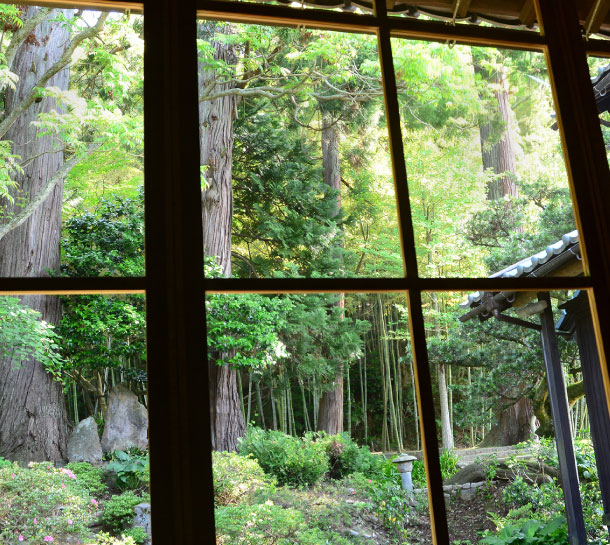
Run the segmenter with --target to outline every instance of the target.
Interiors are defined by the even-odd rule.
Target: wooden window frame
[[[427,470],[433,542],[438,545],[449,545],[420,293],[427,291],[537,291],[553,289],[586,290],[589,295],[607,397],[610,405],[609,354],[610,340],[610,238],[597,235],[610,232],[610,175],[586,61],[586,53],[610,57],[610,41],[583,40],[573,0],[535,0],[535,5],[541,33],[414,20],[388,15],[384,3],[371,15],[214,0],[174,0],[59,2],[40,1],[31,3],[65,7],[80,6],[101,9],[145,11],[145,50],[144,57],[146,276],[139,278],[0,278],[0,293],[13,294],[146,293],[153,541],[157,544],[201,545],[215,543],[204,307],[204,293],[405,292],[408,302],[423,447]],[[300,279],[204,279],[201,224],[196,39],[196,17],[272,25],[296,25],[377,35],[390,138],[403,257],[407,273],[404,278]],[[418,275],[390,40],[394,37],[533,50],[546,53],[581,245],[586,276],[575,278],[422,278]]]

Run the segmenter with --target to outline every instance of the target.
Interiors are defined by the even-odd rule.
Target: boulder
[[[486,472],[484,466],[480,464],[472,464],[461,469],[443,483],[447,485],[461,485],[467,483],[472,483],[481,482],[486,480]]]
[[[136,447],[143,450],[148,448],[148,416],[147,409],[139,403],[136,395],[123,385],[117,385],[111,392],[109,396],[104,429],[101,444],[102,450],[106,453],[116,450],[124,450],[130,447]]]
[[[146,503],[142,503],[135,506],[134,511],[135,515],[133,520],[132,527],[141,527],[148,533],[149,539],[144,545],[150,545],[151,531],[151,508],[150,504]]]
[[[80,421],[74,430],[69,439],[67,447],[67,455],[69,462],[88,462],[92,464],[100,464],[102,461],[102,450],[98,434],[97,424],[93,417],[90,417]]]

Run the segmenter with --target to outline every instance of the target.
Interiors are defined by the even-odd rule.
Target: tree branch
[[[67,48],[57,62],[44,73],[29,93],[10,113],[0,124],[0,138],[4,137],[12,125],[17,119],[34,101],[38,95],[38,88],[44,87],[49,80],[69,63],[74,52],[77,47],[81,42],[98,34],[102,29],[108,13],[102,13],[95,25],[86,29],[75,36]]]
[[[0,225],[0,240],[10,232],[24,223],[46,199],[57,185],[67,176],[76,165],[82,161],[83,155],[76,155],[72,158],[63,164],[47,182],[41,190],[14,218],[7,223]],[[84,156],[89,156],[101,146],[101,142],[97,142],[90,145],[87,149]]]

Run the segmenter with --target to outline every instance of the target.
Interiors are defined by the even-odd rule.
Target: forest
[[[214,462],[217,544],[427,543],[430,530],[424,465],[418,458],[413,465],[414,492],[406,493],[392,458],[403,452],[421,452],[418,401],[405,293],[206,294],[205,308],[211,428]],[[376,37],[369,35],[203,21],[197,27],[202,225],[207,278],[398,278],[405,272]],[[139,15],[0,5],[0,277],[145,276],[144,219],[143,19]],[[576,229],[544,57],[540,53],[394,39],[392,43],[419,277],[486,277],[534,254]],[[109,418],[112,392],[122,385],[146,408],[146,297],[138,294],[0,297],[0,543],[8,545],[52,542],[109,545],[148,543],[150,534],[134,521],[134,507],[149,503],[148,453],[140,445],[105,452],[101,465],[69,460],[68,445],[72,430],[91,416],[101,436]],[[453,543],[508,543],[515,532],[529,532],[531,543],[568,543],[548,387],[539,333],[499,321],[462,321],[469,293],[429,292],[422,300],[444,480],[459,474],[464,449],[487,448],[493,455],[479,462],[485,483],[473,502],[446,499]],[[559,338],[589,542],[608,543],[577,344],[566,335]],[[555,321],[574,292],[550,292]],[[518,445],[509,460],[497,458],[492,449]],[[604,65],[603,59],[590,59],[592,79]]]

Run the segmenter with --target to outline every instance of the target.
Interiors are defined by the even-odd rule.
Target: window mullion
[[[577,226],[581,235],[580,240],[585,274],[590,274],[593,286],[591,306],[606,389],[606,396],[610,400],[610,360],[605,356],[610,346],[610,240],[607,235],[610,231],[610,173],[591,83],[578,15],[574,3],[569,0],[536,0],[536,6],[539,23],[547,44],[547,61],[561,135]]]
[[[186,545],[215,542],[206,353],[204,346],[204,309],[203,254],[200,200],[196,33],[196,7],[193,1],[156,0],[146,3],[145,18],[145,203],[146,225],[148,389],[149,393],[152,512],[152,530],[155,543],[178,543]]]
[[[421,302],[421,292],[416,288],[408,293],[408,310],[410,330],[413,351],[414,371],[423,451],[427,478],[432,540],[436,545],[448,545],[449,540],[436,429],[434,405]],[[400,123],[400,115],[395,74],[393,65],[390,30],[388,24],[385,0],[375,2],[376,11],[380,26],[378,32],[379,53],[390,142],[402,251],[407,277],[417,280],[417,259],[404,153]]]

